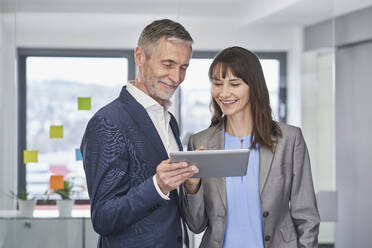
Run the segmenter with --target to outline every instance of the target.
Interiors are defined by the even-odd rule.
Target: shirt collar
[[[153,106],[161,107],[164,111],[163,106],[162,106],[156,101],[151,97],[135,86],[133,85],[134,81],[129,81],[126,88],[129,93],[134,97],[136,101],[140,103],[145,109],[148,109]],[[169,100],[169,103],[166,104],[166,110],[170,107],[171,103]]]

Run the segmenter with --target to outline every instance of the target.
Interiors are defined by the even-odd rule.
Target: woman
[[[202,149],[236,149],[247,148],[251,149],[247,175],[243,177],[188,179],[183,185],[185,193],[182,198],[182,210],[189,228],[196,233],[205,232],[200,247],[222,247],[226,248],[249,247],[259,248],[298,247],[317,247],[317,238],[320,219],[317,208],[313,185],[308,152],[300,129],[295,127],[273,121],[269,101],[269,95],[260,63],[256,55],[242,47],[231,47],[220,52],[213,61],[209,70],[209,77],[212,83],[212,105],[214,113],[209,128],[190,137],[189,150]]]

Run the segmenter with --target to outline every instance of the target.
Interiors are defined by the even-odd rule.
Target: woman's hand
[[[201,179],[199,178],[189,178],[185,181],[184,186],[188,194],[193,194],[197,193],[198,190],[200,186]],[[197,151],[201,151],[206,149],[204,147],[200,147],[195,150]]]
[[[201,179],[199,178],[190,178],[186,180],[184,184],[184,188],[185,188],[187,193],[189,194],[193,194],[197,193],[198,190],[200,186]]]

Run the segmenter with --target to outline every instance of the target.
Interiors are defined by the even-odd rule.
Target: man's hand
[[[189,166],[186,162],[171,163],[169,159],[163,161],[157,166],[156,173],[156,180],[160,189],[165,196],[170,191],[175,189],[187,179],[192,176],[200,170],[194,165]]]

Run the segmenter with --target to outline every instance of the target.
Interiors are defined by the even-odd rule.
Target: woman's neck
[[[250,113],[238,113],[240,114],[230,115],[232,116],[227,116],[226,121],[226,132],[233,136],[241,138],[248,135],[252,134],[253,128],[253,121]]]

